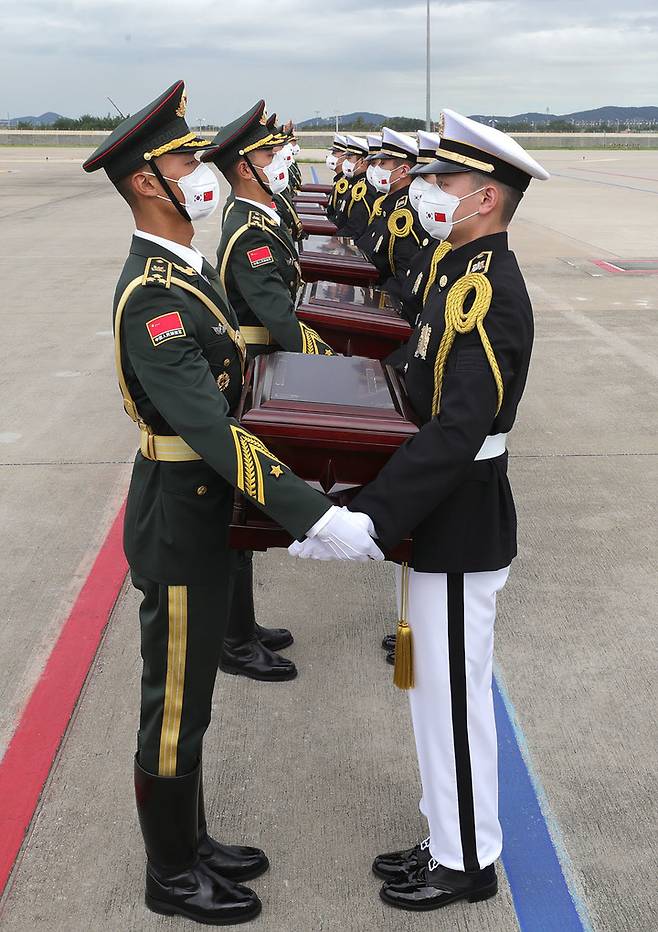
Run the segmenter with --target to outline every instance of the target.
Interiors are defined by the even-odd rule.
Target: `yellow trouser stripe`
[[[187,639],[187,586],[168,586],[168,648],[166,681],[159,756],[159,776],[176,776],[178,742],[181,720],[185,674]]]

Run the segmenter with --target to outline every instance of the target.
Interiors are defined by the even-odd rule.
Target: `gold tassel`
[[[406,620],[408,604],[409,572],[409,565],[403,562],[401,580],[401,611],[396,634],[394,674],[393,681],[395,686],[403,690],[407,690],[414,687],[412,639],[412,632]]]

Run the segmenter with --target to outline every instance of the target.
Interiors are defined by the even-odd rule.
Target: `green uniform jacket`
[[[266,328],[270,336],[270,344],[250,337],[249,332],[245,334],[253,355],[272,347],[309,354],[332,355],[332,350],[314,330],[297,319],[295,312],[295,301],[301,278],[297,252],[294,243],[284,225],[277,225],[266,212],[237,197],[223,224],[217,256],[219,277],[242,328]]]
[[[226,559],[233,487],[239,488],[245,496],[299,539],[327,509],[331,503],[295,475],[253,435],[243,429],[232,416],[242,388],[241,353],[232,336],[238,324],[216,277],[212,285],[160,245],[135,236],[115,293],[114,314],[117,367],[127,413],[157,436],[179,435],[202,459],[182,462],[160,462],[137,453],[128,498],[124,535],[125,551],[132,570],[148,579],[170,585],[202,585],[215,577],[218,561]],[[204,273],[215,274],[209,263],[204,263]]]
[[[295,242],[300,242],[304,237],[303,225],[299,216],[293,203],[293,193],[289,187],[283,193],[273,196],[273,200],[277,211],[288,231]]]

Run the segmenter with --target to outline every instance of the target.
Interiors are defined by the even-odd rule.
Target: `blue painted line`
[[[502,682],[500,672],[496,671],[493,690],[499,745],[500,818],[504,836],[502,859],[508,879],[521,932],[591,932],[592,926],[585,906],[575,889],[573,870],[556,822],[549,809],[545,793],[532,765],[527,744],[513,706]]]
[[[319,183],[319,178],[316,170],[314,166],[311,166],[311,173],[314,185]]]

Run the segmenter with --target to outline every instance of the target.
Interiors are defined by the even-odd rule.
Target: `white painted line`
[[[111,330],[101,330],[96,332],[97,337],[98,336],[113,336],[113,331]]]
[[[10,444],[15,442],[21,438],[22,434],[14,432],[0,432],[0,443]]]
[[[55,373],[56,377],[64,378],[68,378],[79,377],[82,373],[79,371],[67,370],[63,370]]]

